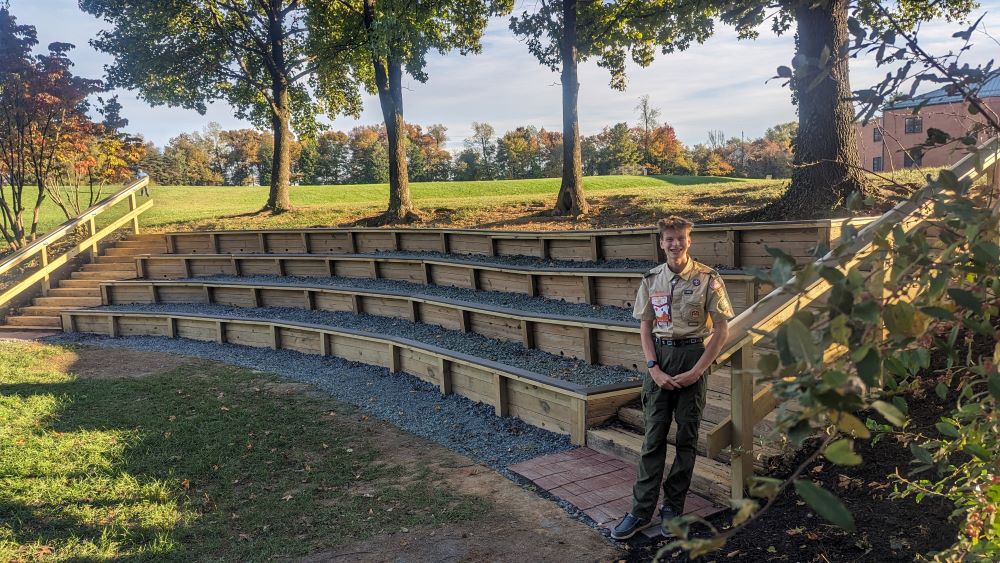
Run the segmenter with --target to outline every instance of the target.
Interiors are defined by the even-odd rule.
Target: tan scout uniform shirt
[[[673,339],[707,337],[711,331],[710,313],[718,313],[730,320],[734,315],[722,278],[715,270],[690,258],[684,270],[678,274],[671,271],[665,262],[645,274],[638,291],[634,306],[633,317],[640,320],[655,320],[653,327],[653,336]]]

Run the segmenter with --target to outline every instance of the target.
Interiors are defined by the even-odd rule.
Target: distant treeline
[[[688,147],[679,141],[670,125],[631,126],[623,122],[605,128],[598,134],[582,137],[583,171],[588,176],[661,174],[732,176],[755,178],[789,178],[796,123],[776,125],[758,139],[725,138],[721,131],[709,131],[708,142]],[[463,142],[464,148],[456,152],[446,150],[447,128],[439,123],[425,127],[406,124],[406,148],[410,179],[416,181],[480,180],[560,177],[563,163],[562,133],[524,125],[498,136],[488,123],[472,123],[473,134]],[[269,185],[274,144],[270,133],[251,129],[223,130],[213,122],[201,132],[185,133],[173,138],[162,150],[148,142],[140,166],[156,183],[168,185]],[[348,132],[326,131],[292,142],[292,183],[307,185],[385,183],[389,180],[388,144],[384,126],[359,126]]]

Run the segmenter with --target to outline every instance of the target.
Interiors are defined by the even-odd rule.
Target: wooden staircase
[[[62,330],[61,313],[67,310],[98,306],[102,304],[100,287],[102,283],[136,278],[136,258],[141,255],[165,253],[167,249],[165,236],[157,234],[131,234],[103,251],[93,262],[85,264],[65,279],[57,282],[41,296],[32,299],[31,305],[20,307],[6,317],[6,324],[0,326],[0,332],[48,332]]]

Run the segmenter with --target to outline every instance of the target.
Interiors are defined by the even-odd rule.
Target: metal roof
[[[886,110],[912,108],[922,104],[926,106],[929,105],[939,105],[959,102],[963,102],[962,95],[948,95],[943,87],[914,97],[908,100],[898,102],[887,107]],[[1000,72],[994,72],[984,83],[978,91],[979,98],[995,97],[1000,96]]]

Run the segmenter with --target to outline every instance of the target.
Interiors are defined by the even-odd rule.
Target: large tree
[[[74,76],[70,70],[72,64],[66,54],[74,47],[66,43],[53,43],[48,46],[48,53],[32,56],[31,52],[37,43],[35,27],[28,25],[19,25],[6,7],[0,4],[0,232],[11,247],[20,247],[37,234],[41,206],[47,194],[47,187],[67,154],[82,151],[96,126],[87,116],[87,98],[101,89],[99,81]],[[26,188],[33,181],[38,189],[32,205],[25,202]],[[30,211],[31,217],[26,220],[25,213]]]
[[[798,111],[798,127],[795,145],[791,185],[779,205],[778,213],[823,214],[831,208],[842,204],[853,194],[864,197],[874,195],[874,188],[868,183],[859,157],[854,120],[855,115],[849,73],[851,26],[879,28],[883,24],[866,6],[871,0],[781,0],[765,2],[750,0],[717,2],[723,13],[723,20],[734,24],[743,37],[756,37],[758,26],[770,17],[775,33],[784,33],[795,25],[795,53],[791,67],[779,67],[778,75],[788,79]],[[893,4],[902,21],[911,26],[941,16],[956,18],[968,13],[975,4],[973,0],[899,0]],[[854,19],[850,17],[852,3],[863,17]]]
[[[315,68],[316,58],[307,53],[303,0],[79,0],[81,9],[111,23],[113,29],[102,31],[92,43],[96,49],[114,55],[114,63],[107,68],[110,85],[137,90],[144,99],[155,105],[174,105],[205,112],[208,103],[224,98],[240,116],[272,131],[273,139],[269,196],[265,208],[277,213],[291,209],[289,196],[292,128],[302,135],[315,132],[317,114],[342,112],[358,114],[360,99],[344,73],[339,81],[328,83],[318,99],[307,83]],[[336,64],[335,49],[331,45],[325,64],[329,67]]]
[[[336,59],[324,55],[347,45],[354,45],[353,56],[349,57],[352,76],[378,97],[387,133],[390,187],[388,208],[380,222],[391,223],[411,221],[416,218],[409,194],[405,124],[403,112],[403,73],[420,82],[429,79],[425,70],[427,52],[434,50],[442,54],[457,49],[462,55],[481,51],[481,37],[490,15],[507,14],[512,8],[513,0],[431,0],[419,2],[408,0],[315,0],[310,2],[309,37],[319,61],[320,77],[319,86],[322,91],[330,84],[337,85],[343,80],[344,70],[340,64],[328,64]]]
[[[643,67],[651,64],[658,48],[665,53],[687,48],[693,40],[700,42],[710,35],[712,26],[710,3],[697,0],[683,2],[672,0],[609,0],[601,2],[580,2],[576,0],[540,0],[533,11],[527,11],[511,19],[510,27],[518,35],[525,38],[529,51],[544,65],[561,74],[563,131],[563,171],[561,185],[555,208],[556,213],[577,215],[588,213],[588,206],[583,193],[581,143],[578,110],[579,87],[578,63],[593,58],[611,73],[611,86],[622,91],[627,83],[625,68],[628,59]]]

